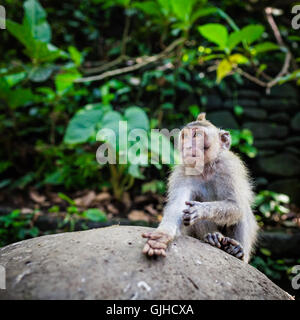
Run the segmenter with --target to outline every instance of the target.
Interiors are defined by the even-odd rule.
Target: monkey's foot
[[[142,252],[147,255],[150,256],[156,255],[159,256],[159,255],[166,256],[166,251],[168,243],[173,239],[171,236],[165,233],[158,231],[153,231],[155,232],[143,233],[141,237],[148,238],[148,240],[144,247]]]
[[[205,242],[222,250],[234,256],[239,259],[243,260],[244,255],[244,251],[240,243],[237,241],[233,239],[228,237],[224,237],[221,233],[217,232],[213,232],[215,233],[209,233],[205,235],[204,240]]]
[[[234,256],[239,259],[243,260],[244,256],[244,251],[240,243],[232,238],[224,237],[222,241],[222,250],[223,250],[229,254],[233,255]]]
[[[222,245],[222,241],[224,238],[224,237],[221,233],[217,232],[213,232],[215,233],[209,233],[205,235],[204,240],[206,242],[216,247],[221,249]]]

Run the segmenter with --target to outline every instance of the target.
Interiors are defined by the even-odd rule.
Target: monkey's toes
[[[229,254],[233,255],[234,256],[239,259],[243,260],[244,256],[244,251],[241,245],[239,244],[235,245],[229,244],[229,245],[224,247],[223,250]]]
[[[218,232],[213,232],[215,233],[209,233],[204,237],[204,241],[216,247],[221,248],[222,245],[221,244],[223,237],[223,235],[222,234]]]

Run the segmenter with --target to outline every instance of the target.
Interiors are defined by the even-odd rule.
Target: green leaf
[[[259,39],[264,31],[264,27],[261,25],[248,25],[241,30],[243,38],[249,45],[258,39]]]
[[[86,106],[82,109],[76,113],[76,114],[71,120],[68,125],[64,138],[64,142],[68,144],[77,144],[86,142],[96,136],[97,125],[99,125],[101,121],[105,108],[103,108],[101,104],[97,104],[91,105],[91,104]]]
[[[223,78],[229,74],[232,70],[232,65],[227,59],[223,59],[219,64],[217,68],[217,83],[220,83]]]
[[[227,29],[223,26],[224,25],[211,23],[198,27],[198,29],[202,36],[206,38],[208,40],[218,45],[219,47],[223,49],[226,47],[228,38],[228,34]]]
[[[189,106],[189,111],[194,118],[195,118],[199,115],[200,111],[200,110],[199,106],[195,105],[191,105],[193,106]]]
[[[149,121],[147,115],[143,109],[139,107],[130,107],[125,110],[124,117],[124,118],[128,123],[128,130],[131,130],[137,128],[142,129],[148,131],[149,129]]]
[[[279,202],[281,202],[287,204],[290,202],[290,199],[288,195],[282,194],[275,194],[274,197],[275,200]]]
[[[271,251],[265,248],[260,248],[260,252],[264,255],[267,256],[271,256]]]
[[[258,44],[253,47],[255,49],[255,53],[260,53],[269,51],[278,50],[281,48],[278,45],[271,42],[264,42],[259,44]]]
[[[29,79],[34,82],[41,82],[45,81],[51,76],[53,71],[54,71],[55,67],[51,65],[45,66],[39,66],[33,67],[30,71],[28,75]]]
[[[59,191],[58,195],[61,199],[66,201],[67,202],[71,205],[75,205],[74,199],[73,201],[70,197],[69,197],[66,195],[60,192]]]
[[[106,213],[96,208],[92,208],[87,210],[82,213],[82,216],[88,219],[89,220],[96,222],[103,222],[107,221],[107,218]]]
[[[134,7],[142,11],[146,14],[151,16],[158,17],[161,15],[161,12],[157,2],[153,1],[145,1],[143,2],[137,2],[133,3],[133,7]]]
[[[6,27],[9,32],[26,47],[30,47],[33,44],[34,40],[29,29],[22,25],[12,21],[8,19],[6,22]]]
[[[242,115],[244,111],[243,107],[238,105],[235,105],[234,108],[234,113],[238,116]]]
[[[248,58],[243,55],[239,54],[231,54],[233,55],[229,56],[229,61],[233,64],[244,64],[248,62],[249,61]]]
[[[56,60],[59,58],[67,58],[67,56],[65,52],[59,49],[53,45],[39,41],[35,40],[29,47],[28,45],[24,51],[24,52],[27,56],[34,60],[35,60],[40,63],[45,62],[51,62]]]
[[[229,36],[227,44],[230,50],[230,51],[236,47],[237,45],[238,44],[243,41],[243,34],[240,30],[238,31],[232,32]]]
[[[190,18],[192,10],[192,8],[195,2],[195,0],[184,0],[186,1],[178,0],[172,0],[171,3],[173,10],[173,11],[178,19],[182,20],[184,22],[188,22]]]
[[[194,23],[197,19],[201,17],[208,16],[208,15],[216,13],[218,10],[218,9],[214,7],[209,7],[211,8],[201,8],[192,13],[191,19],[191,23]]]
[[[170,13],[172,7],[171,2],[172,4],[172,0],[157,0],[157,1],[159,4],[164,14],[164,15],[168,16]]]
[[[9,86],[10,87],[12,87],[18,83],[26,78],[26,72],[19,72],[21,73],[10,74],[5,76],[4,78]]]
[[[128,169],[128,173],[135,178],[141,179],[145,179],[145,176],[140,172],[139,165],[134,164],[130,164],[130,165]]]
[[[70,88],[72,87],[75,80],[81,77],[80,73],[79,73],[75,70],[70,70],[69,72],[58,74],[55,79],[55,83],[56,89],[59,94],[62,94]]]
[[[71,58],[74,62],[77,67],[80,66],[83,60],[82,54],[73,46],[69,46],[68,50],[70,54]]]
[[[103,117],[101,121],[100,128],[100,129],[105,128],[107,128],[112,130],[116,133],[115,134],[117,138],[119,134],[119,122],[124,120],[122,116],[119,112],[115,111],[108,111]]]
[[[49,25],[46,20],[47,15],[45,10],[42,7],[37,0],[27,0],[24,4],[25,15],[24,18],[23,25],[30,30],[31,34],[34,39],[44,42],[49,43],[51,40],[51,29]]]

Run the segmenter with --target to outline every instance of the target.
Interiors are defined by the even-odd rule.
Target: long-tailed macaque
[[[155,231],[141,235],[148,239],[142,252],[150,256],[157,255],[166,256],[166,250],[168,245],[175,237],[181,233],[198,238],[248,263],[254,244],[258,228],[256,221],[251,209],[251,205],[253,201],[253,194],[249,177],[246,169],[239,157],[230,151],[231,139],[229,132],[216,128],[212,123],[205,119],[205,113],[201,113],[195,121],[188,124],[181,130],[179,139],[183,163],[177,165],[170,176],[168,186],[168,200],[161,223]]]

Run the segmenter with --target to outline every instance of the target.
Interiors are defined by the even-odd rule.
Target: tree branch
[[[139,61],[134,65],[130,66],[113,70],[104,72],[104,73],[98,75],[87,77],[82,78],[75,80],[75,82],[80,83],[84,82],[97,81],[102,80],[108,77],[111,77],[126,73],[128,73],[139,69],[149,64],[157,61],[163,58],[168,54],[174,50],[178,45],[182,43],[185,39],[181,38],[176,40],[172,43],[162,52],[156,55],[148,57],[140,57],[135,59],[135,61]]]

